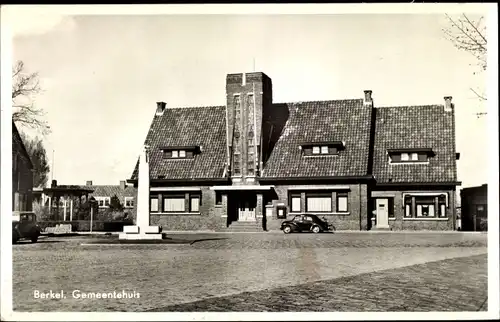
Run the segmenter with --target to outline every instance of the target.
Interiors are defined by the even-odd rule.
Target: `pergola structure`
[[[83,203],[89,200],[89,195],[95,190],[88,187],[75,185],[57,185],[57,181],[53,180],[51,188],[44,188],[43,192],[48,198],[49,213],[52,215],[55,203],[56,214],[60,215],[59,214],[59,208],[61,197],[65,202],[63,204],[63,216],[62,220],[66,222],[66,216],[68,212],[67,202],[66,201],[69,200],[69,221],[73,221],[73,212],[74,206],[80,207]],[[74,201],[76,201],[76,205],[74,205]]]

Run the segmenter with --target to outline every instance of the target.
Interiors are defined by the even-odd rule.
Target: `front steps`
[[[260,232],[264,231],[262,227],[262,223],[258,221],[235,221],[230,224],[230,226],[225,229],[225,231],[230,232]]]

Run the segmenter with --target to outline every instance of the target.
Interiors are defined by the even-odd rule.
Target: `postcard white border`
[[[1,17],[1,70],[2,74],[1,81],[2,98],[1,105],[1,136],[2,148],[1,159],[2,169],[11,169],[11,113],[10,98],[12,49],[9,22],[21,13],[71,15],[112,15],[205,14],[386,14],[442,14],[446,12],[450,14],[465,12],[474,13],[488,12],[488,31],[489,35],[488,54],[488,114],[490,141],[489,159],[491,164],[488,200],[489,214],[489,226],[491,230],[488,236],[488,291],[489,297],[488,312],[414,313],[388,313],[384,312],[348,313],[297,313],[293,312],[279,313],[140,313],[44,313],[40,312],[24,313],[12,312],[12,257],[10,221],[11,197],[11,177],[9,171],[2,171],[1,182],[1,221],[1,243],[2,247],[1,266],[1,317],[6,320],[57,321],[86,321],[95,320],[104,321],[121,320],[125,321],[148,320],[152,321],[165,320],[324,320],[343,319],[372,320],[379,319],[396,320],[419,319],[481,319],[498,318],[499,310],[498,276],[499,271],[498,192],[498,57],[497,47],[498,37],[497,31],[498,25],[497,4],[485,4],[400,3],[396,4],[295,4],[197,5],[83,5],[43,6],[31,5],[16,6],[12,5],[2,6]]]

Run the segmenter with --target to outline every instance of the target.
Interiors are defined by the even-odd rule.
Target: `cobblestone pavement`
[[[191,238],[192,245],[96,245],[82,246],[89,238],[42,238],[38,244],[24,243],[13,246],[13,308],[17,311],[144,311],[208,299],[220,296],[237,295],[243,292],[255,292],[331,280],[447,259],[486,254],[486,235],[474,234],[307,234],[289,235],[288,234],[236,234],[176,235],[171,238]],[[73,290],[88,292],[136,291],[141,294],[140,299],[75,299],[70,295]],[[43,292],[64,290],[67,297],[59,300],[37,299],[33,297],[35,289]],[[462,282],[473,286],[476,281],[465,276]],[[375,290],[384,291],[384,285],[379,283]],[[415,277],[416,282],[426,277]]]
[[[486,255],[463,257],[439,261],[341,278],[255,292],[245,292],[237,295],[220,297],[178,305],[158,308],[152,311],[198,312],[222,312],[226,311],[249,312],[312,311],[348,312],[377,311],[487,311],[487,274]]]

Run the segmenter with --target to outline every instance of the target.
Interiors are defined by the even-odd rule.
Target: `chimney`
[[[164,102],[157,102],[156,115],[160,116],[163,115],[164,111],[166,107],[166,103]]]
[[[363,102],[364,106],[373,106],[372,91],[373,90],[365,90],[364,93],[364,98]]]
[[[126,187],[126,181],[120,181],[120,189],[124,190]]]
[[[453,110],[454,104],[452,102],[452,96],[445,96],[444,98],[445,102],[444,109],[446,112],[449,112]]]
[[[93,184],[93,182],[91,181],[86,181],[86,186],[92,186]]]
[[[57,185],[57,180],[52,180],[51,187],[56,187]]]

